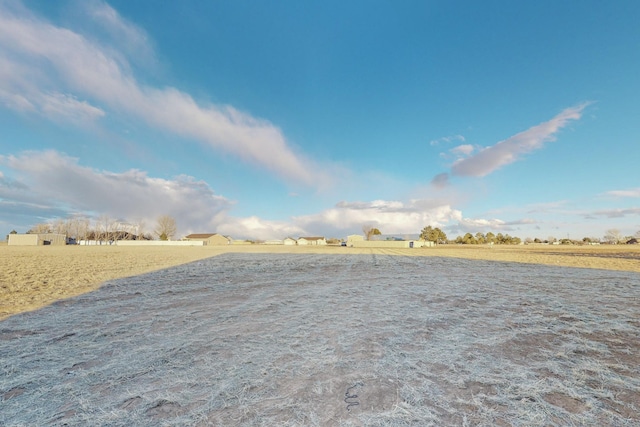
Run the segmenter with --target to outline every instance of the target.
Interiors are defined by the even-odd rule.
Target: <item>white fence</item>
[[[108,246],[112,245],[123,246],[204,246],[205,241],[177,241],[143,240],[129,240],[107,241],[85,240],[78,241],[78,245],[89,245],[93,246],[98,245],[104,245]]]
[[[120,240],[115,243],[119,246],[204,246],[206,242],[202,241],[171,241],[149,240],[148,241],[142,240]]]

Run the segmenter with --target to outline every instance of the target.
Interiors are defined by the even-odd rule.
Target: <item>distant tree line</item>
[[[433,242],[437,244],[451,243],[456,244],[506,244],[517,245],[523,242],[521,238],[507,234],[489,232],[485,234],[478,231],[475,235],[467,232],[464,236],[458,236],[453,240],[448,240],[446,234],[440,229],[436,227],[428,226],[422,229],[419,237],[424,240]],[[612,244],[637,243],[640,238],[640,231],[636,232],[634,236],[623,236],[618,229],[608,229],[603,239],[592,237],[585,237],[581,240],[572,240],[568,238],[559,240],[552,236],[542,240],[538,238],[526,238],[523,243],[558,244],[594,244],[601,243]]]
[[[93,220],[83,216],[74,216],[63,219],[57,219],[50,222],[35,224],[26,234],[43,234],[47,233],[64,234],[69,239],[78,241],[83,240],[108,241],[123,240],[153,240],[157,238],[161,240],[170,240],[175,237],[177,230],[176,222],[173,217],[166,215],[159,217],[155,228],[150,232],[146,231],[145,222],[141,220],[133,222],[116,219],[103,215]],[[16,230],[12,230],[10,234],[16,234]]]
[[[455,239],[454,243],[463,244],[506,244],[517,245],[522,243],[521,238],[500,233],[495,234],[491,232],[484,234],[479,232],[474,235],[467,233],[463,236],[459,236]]]

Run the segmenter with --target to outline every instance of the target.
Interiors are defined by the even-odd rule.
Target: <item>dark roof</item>
[[[321,240],[325,238],[323,237],[300,237],[300,239],[311,240]]]

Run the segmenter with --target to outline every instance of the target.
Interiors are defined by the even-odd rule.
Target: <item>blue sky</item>
[[[237,238],[265,239],[317,235],[340,237],[361,232],[363,224],[376,226],[385,234],[415,234],[428,225],[442,228],[450,237],[481,231],[528,237],[601,237],[611,228],[630,236],[640,231],[640,1],[552,1],[402,1],[301,2],[213,1],[0,1],[0,229],[25,231],[35,224],[76,215],[107,216],[125,223],[144,223],[150,231],[161,214],[175,216],[180,233],[219,232]]]

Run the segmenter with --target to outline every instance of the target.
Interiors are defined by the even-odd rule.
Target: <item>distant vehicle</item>
[[[341,242],[341,246],[346,247],[347,245],[347,243],[345,242]]]

